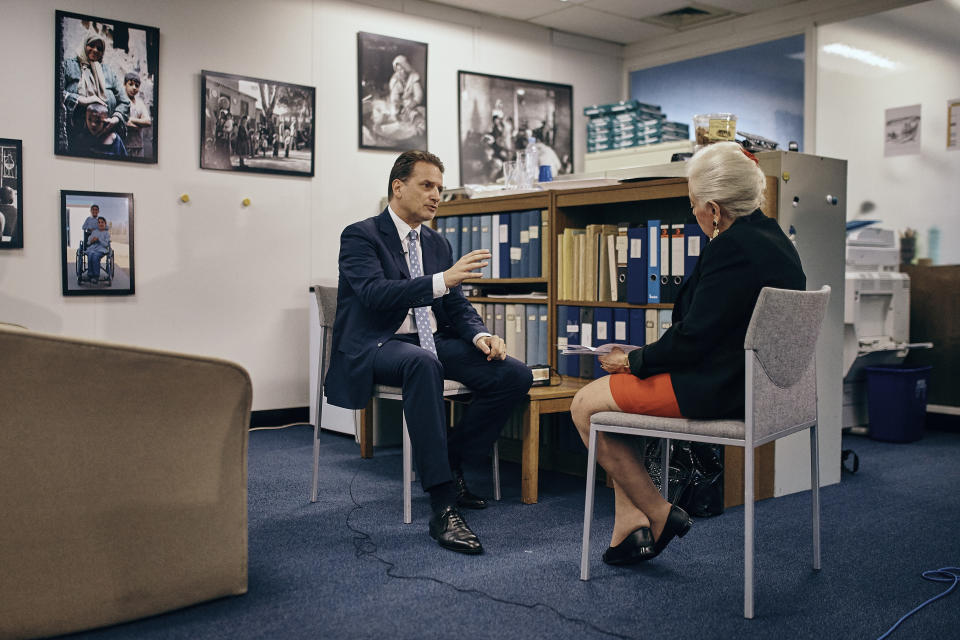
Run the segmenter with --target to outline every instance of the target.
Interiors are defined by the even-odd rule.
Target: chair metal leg
[[[411,443],[407,427],[407,422],[404,414],[402,426],[402,462],[403,470],[402,474],[403,478],[403,521],[406,525],[412,522],[412,504],[411,487],[413,480],[411,447]]]
[[[311,503],[315,503],[318,498],[319,464],[319,437],[322,421],[322,413],[324,393],[325,373],[326,366],[325,359],[326,350],[329,331],[324,328],[320,346],[320,361],[318,367],[319,384],[316,393],[316,412],[314,428],[313,445],[313,466],[311,490],[311,495],[310,499]]]
[[[319,457],[319,441],[318,437],[320,428],[320,421],[318,416],[314,429],[313,444],[313,462],[312,485],[310,502],[315,503],[318,498]]]
[[[670,439],[664,437],[663,442],[663,448],[661,460],[661,493],[664,499],[669,501],[669,461]]]
[[[819,453],[817,424],[815,423],[810,430],[811,468],[812,525],[813,533],[813,566],[814,570],[820,570],[821,566],[820,521],[819,478]]]
[[[754,449],[751,442],[744,448],[744,617],[751,620],[754,616],[754,526],[755,522],[754,505]]]
[[[499,469],[499,451],[498,442],[495,441],[493,445],[492,460],[492,471],[494,487],[494,498],[497,502],[501,500],[500,474]]]
[[[313,469],[312,476],[311,495],[310,499],[311,503],[315,503],[318,498],[319,466],[319,435],[321,427],[321,423],[323,399],[323,393],[318,390],[317,395],[317,408],[314,427],[313,442]],[[322,380],[320,388],[322,390]]]
[[[592,515],[594,498],[596,455],[596,447],[597,431],[591,424],[588,446],[587,473],[585,494],[584,523],[582,546],[580,579],[584,581],[589,580],[590,575],[589,563],[590,541],[590,534],[592,523]]]

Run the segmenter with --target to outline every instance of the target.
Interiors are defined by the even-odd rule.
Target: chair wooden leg
[[[402,432],[403,499],[403,521],[406,525],[412,522],[412,502],[411,487],[413,480],[411,443],[407,427],[406,417],[404,416],[403,421]]]
[[[501,500],[500,474],[499,467],[499,448],[498,443],[496,440],[493,445],[492,460],[492,471],[494,487],[494,498],[497,502]]]
[[[377,400],[371,399],[366,408],[361,410],[359,439],[361,458],[366,459],[373,457],[373,447],[372,443],[373,427],[373,408],[372,403]]]
[[[581,566],[580,579],[584,581],[589,580],[590,574],[589,563],[590,541],[595,483],[596,453],[596,445],[597,431],[591,424],[588,446],[587,473],[585,494],[584,523],[581,558]]]
[[[754,449],[750,443],[744,449],[744,617],[751,620],[754,616],[754,526],[755,522],[754,505]]]
[[[819,476],[819,454],[817,425],[815,423],[810,430],[811,468],[811,488],[812,510],[813,548],[813,566],[814,570],[820,570],[821,566],[820,521]]]

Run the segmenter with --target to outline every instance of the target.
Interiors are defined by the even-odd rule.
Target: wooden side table
[[[525,504],[537,504],[538,498],[539,447],[540,439],[540,416],[550,414],[568,412],[576,392],[591,381],[578,378],[564,378],[560,385],[554,386],[534,387],[530,389],[522,420],[523,428],[521,463],[521,501]]]

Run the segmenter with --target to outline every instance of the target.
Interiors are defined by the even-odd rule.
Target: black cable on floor
[[[478,589],[461,587],[449,582],[430,576],[411,576],[394,573],[396,564],[377,555],[378,548],[369,534],[353,526],[350,522],[350,516],[364,507],[355,499],[353,491],[354,482],[359,472],[359,468],[351,480],[349,488],[349,493],[354,506],[348,514],[345,520],[345,524],[350,531],[355,534],[353,541],[355,548],[355,558],[371,557],[386,567],[386,575],[394,579],[427,581],[446,586],[460,593],[477,596],[498,603],[520,607],[531,610],[544,609],[552,612],[563,621],[581,625],[599,633],[624,640],[636,640],[631,636],[625,636],[599,627],[583,619],[568,616],[552,606],[542,603],[528,603],[510,600],[497,597]]]

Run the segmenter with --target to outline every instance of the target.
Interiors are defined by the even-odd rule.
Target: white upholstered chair
[[[333,326],[336,314],[337,298],[337,287],[313,286],[317,300],[320,318],[321,337],[319,371],[319,382],[316,401],[317,411],[316,421],[314,425],[313,458],[313,472],[311,494],[311,502],[317,502],[319,483],[319,432],[321,424],[324,385],[330,358]],[[404,414],[402,430],[403,522],[409,524],[412,520],[412,491],[411,486],[415,479],[412,467],[412,453],[406,418]],[[375,385],[373,398],[378,399],[402,400],[401,388],[384,385]],[[453,380],[444,380],[443,397],[461,397],[469,395],[470,391],[467,387]],[[495,500],[501,500],[498,448],[496,442],[493,447],[492,464]]]
[[[798,291],[764,288],[759,295],[745,338],[745,420],[696,420],[665,418],[617,412],[600,412],[592,416],[589,440],[583,537],[580,580],[589,580],[589,551],[595,480],[597,432],[606,432],[662,438],[668,443],[671,438],[744,447],[744,618],[753,618],[754,611],[754,448],[804,429],[810,429],[813,560],[813,569],[820,570],[819,474],[815,348],[830,294],[830,286],[825,286],[818,291]],[[669,446],[663,446],[661,490],[666,498]]]

